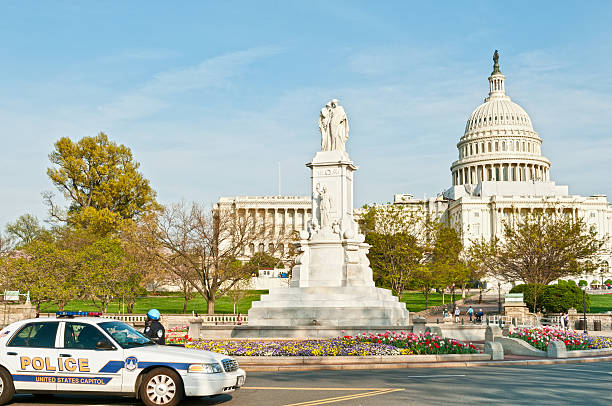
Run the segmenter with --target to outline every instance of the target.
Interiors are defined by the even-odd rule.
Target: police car
[[[155,344],[131,326],[116,320],[101,318],[100,314],[91,312],[58,312],[56,317],[24,320],[9,325],[0,331],[0,404],[9,403],[15,393],[68,393],[113,394],[140,398],[145,405],[161,405],[170,406],[178,404],[184,396],[208,396],[231,392],[238,389],[244,384],[246,375],[233,358],[218,353],[175,346],[160,346]]]

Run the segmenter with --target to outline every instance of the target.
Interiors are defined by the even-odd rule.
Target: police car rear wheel
[[[14,393],[14,387],[12,379],[9,373],[5,369],[0,368],[0,404],[5,404],[11,401],[13,397]]]
[[[163,368],[157,368],[146,374],[140,387],[140,397],[145,405],[150,406],[173,406],[179,403],[183,394],[182,382],[177,374],[171,370]]]

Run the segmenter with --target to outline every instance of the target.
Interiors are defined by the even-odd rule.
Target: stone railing
[[[202,325],[236,325],[240,324],[244,325],[248,324],[248,315],[240,315],[241,319],[239,323],[237,314],[214,314],[212,315],[206,314],[198,316],[202,321]]]

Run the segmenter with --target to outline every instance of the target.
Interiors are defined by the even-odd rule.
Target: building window
[[[490,141],[488,144],[488,152],[492,152],[492,148],[491,143]]]

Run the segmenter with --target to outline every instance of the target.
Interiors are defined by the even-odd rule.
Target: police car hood
[[[169,363],[198,363],[219,362],[224,359],[233,358],[226,355],[204,350],[186,348],[178,346],[170,346],[153,345],[149,346],[133,348],[124,350],[127,355],[135,356],[140,360],[152,362],[156,361]]]

